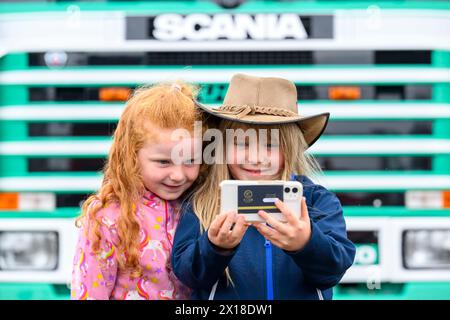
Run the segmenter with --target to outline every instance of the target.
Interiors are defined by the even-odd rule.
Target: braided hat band
[[[235,115],[239,119],[240,119],[248,115],[262,114],[279,116],[284,117],[297,117],[298,114],[289,110],[273,107],[256,106],[256,105],[250,106],[252,105],[248,105],[232,106],[228,105],[226,106],[222,106],[219,108],[213,110],[213,112],[219,112],[223,114]]]

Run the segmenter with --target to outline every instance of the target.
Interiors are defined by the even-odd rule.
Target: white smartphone
[[[285,221],[284,215],[280,211],[275,205],[275,201],[278,197],[292,212],[296,217],[300,217],[301,203],[301,198],[303,194],[302,184],[298,181],[264,180],[255,181],[251,180],[225,180],[220,183],[221,193],[221,197],[220,201],[221,207],[221,213],[233,211],[245,216],[247,222],[260,222],[264,221],[258,214],[258,210],[263,210],[279,220]]]

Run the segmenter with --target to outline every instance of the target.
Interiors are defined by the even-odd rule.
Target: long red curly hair
[[[82,205],[81,214],[76,220],[76,226],[80,227],[87,222],[89,226],[93,251],[99,254],[101,237],[100,230],[101,222],[97,216],[98,211],[114,201],[120,205],[120,214],[117,225],[118,240],[117,255],[119,270],[129,270],[134,277],[142,274],[142,268],[139,264],[139,236],[140,226],[135,215],[135,205],[142,197],[145,189],[141,175],[137,154],[147,141],[153,141],[157,135],[154,128],[165,128],[170,129],[183,128],[192,131],[194,127],[194,122],[199,119],[199,114],[195,106],[194,100],[198,92],[198,88],[190,84],[179,82],[174,84],[163,83],[148,87],[138,88],[127,102],[113,136],[113,140],[106,163],[103,169],[104,177],[100,188],[97,193],[90,195]]]

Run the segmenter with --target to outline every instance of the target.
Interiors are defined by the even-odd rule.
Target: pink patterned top
[[[118,270],[116,247],[118,243],[117,224],[120,213],[118,203],[112,204],[98,211],[97,215],[102,223],[100,229],[101,237],[99,254],[93,253],[91,242],[88,238],[89,226],[84,223],[80,230],[73,266],[71,299],[84,299],[118,300],[130,299],[151,300],[188,299],[190,291],[176,277],[173,273],[170,266],[170,257],[175,230],[179,220],[178,207],[179,203],[174,201],[166,201],[147,191],[140,204],[136,206],[136,216],[141,226],[140,235],[140,263],[143,268],[143,275],[139,278],[132,278],[129,271]]]

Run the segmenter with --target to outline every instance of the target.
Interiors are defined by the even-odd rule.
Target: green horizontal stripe
[[[450,282],[446,281],[422,282],[409,282],[407,280],[402,283],[381,283],[380,288],[375,290],[372,290],[367,287],[367,283],[362,283],[355,286],[347,286],[337,285],[333,291],[333,299],[338,300],[403,300],[429,300],[433,299],[440,300],[446,300],[450,299]],[[431,269],[429,272],[433,272]]]
[[[383,9],[425,9],[446,10],[450,10],[450,4],[443,1],[382,1],[334,1],[292,2],[284,3],[276,1],[253,1],[245,3],[232,12],[247,12],[254,13],[256,9],[259,12],[294,12],[298,9],[300,13],[331,12],[337,9],[353,10],[354,9],[366,10],[370,5],[376,5]],[[100,3],[77,2],[76,5],[83,11],[124,11],[133,14],[153,14],[170,12],[185,13],[191,13],[195,12],[206,13],[226,12],[212,3],[184,0],[186,1],[127,1]],[[66,3],[54,3],[50,4],[40,3],[29,3],[23,4],[13,3],[0,5],[0,12],[4,13],[25,12],[58,11],[66,11],[70,5],[76,4],[73,2]]]
[[[253,65],[241,64],[243,65],[195,65],[191,66],[191,70],[208,72],[212,69],[216,69],[225,70],[230,69],[232,70],[242,68],[246,68],[258,70],[266,68],[270,69],[274,68],[282,72],[283,70],[290,71],[294,68],[305,71],[330,70],[346,70],[369,71],[397,70],[400,72],[404,69],[408,70],[412,68],[420,71],[443,70],[450,69],[450,68],[440,66],[435,68],[433,65],[413,64],[401,64],[377,65],[371,64],[363,65],[345,64],[332,65],[334,64],[320,65],[315,65],[293,64],[288,66],[275,64]],[[138,71],[145,70],[152,71],[167,70],[180,71],[185,69],[185,67],[177,65],[152,66],[140,65],[132,65],[126,66],[122,65],[114,66],[101,66],[93,65],[91,66],[68,66],[58,70],[54,70],[45,66],[37,66],[29,67],[25,70],[21,69],[21,72],[48,71],[56,74],[61,71],[68,72],[86,73],[104,71]],[[14,72],[11,70],[7,72]]]
[[[450,209],[444,209],[440,210],[434,209],[421,210],[417,209],[408,209],[404,207],[384,206],[378,208],[366,206],[344,206],[343,210],[346,217],[406,217],[450,217]]]
[[[415,209],[413,210],[403,207],[385,206],[378,208],[366,206],[344,206],[343,210],[345,217],[362,217],[367,218],[390,217],[403,217],[407,218],[414,217],[450,217],[450,209],[436,210],[438,209],[420,210]],[[0,219],[3,218],[74,218],[80,215],[80,208],[74,207],[67,207],[63,208],[58,208],[54,211],[0,211]]]
[[[68,207],[64,208],[59,208],[54,211],[0,211],[0,219],[7,218],[37,218],[41,219],[54,218],[74,218],[79,216],[81,212],[81,209],[76,207]]]
[[[66,284],[37,283],[36,283],[0,283],[0,300],[70,300],[70,290]]]

